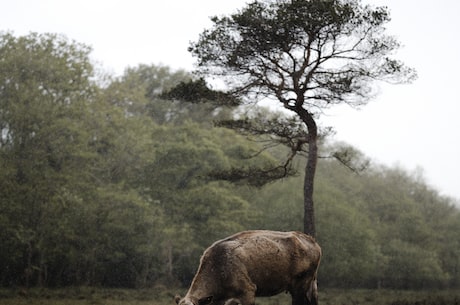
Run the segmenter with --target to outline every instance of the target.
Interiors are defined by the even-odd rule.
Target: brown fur
[[[216,242],[203,252],[198,270],[185,297],[181,299],[178,295],[175,300],[178,305],[254,305],[256,296],[272,296],[285,291],[290,293],[292,297],[292,305],[312,305],[317,304],[317,271],[321,257],[321,249],[312,237],[300,232],[282,232],[258,230],[241,232]]]

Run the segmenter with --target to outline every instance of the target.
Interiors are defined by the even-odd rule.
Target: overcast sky
[[[388,26],[388,33],[395,35],[404,46],[396,56],[418,71],[419,79],[411,85],[379,85],[379,96],[359,111],[343,107],[334,109],[321,119],[321,124],[333,126],[337,132],[335,139],[352,144],[376,162],[391,166],[398,165],[410,171],[423,167],[425,179],[442,194],[460,199],[460,102],[459,94],[460,52],[460,0],[363,0],[363,3],[388,6],[391,12],[392,20]],[[120,76],[126,67],[141,64],[162,64],[178,69],[192,70],[194,60],[186,50],[190,41],[195,41],[202,30],[211,25],[209,16],[227,14],[242,7],[247,1],[243,0],[133,0],[129,1],[109,0],[0,0],[0,31],[10,30],[17,35],[25,35],[31,32],[43,32],[62,33],[71,39],[92,46],[93,50],[92,57],[110,73]]]

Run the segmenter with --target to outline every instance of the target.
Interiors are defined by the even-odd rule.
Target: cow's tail
[[[322,254],[320,249],[319,254],[319,255],[317,259],[317,264],[315,268],[315,270],[306,294],[308,303],[308,305],[318,305],[318,289],[317,278],[318,270],[321,260],[321,258]]]
[[[318,305],[318,295],[317,278],[316,271],[315,274],[311,281],[307,291],[307,295],[308,305]]]

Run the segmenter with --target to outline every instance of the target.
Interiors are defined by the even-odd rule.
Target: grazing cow
[[[213,244],[203,253],[198,270],[185,297],[175,296],[175,302],[180,305],[255,305],[255,296],[272,296],[285,291],[290,293],[292,297],[292,305],[314,305],[318,303],[317,288],[317,272],[321,257],[321,248],[312,237],[300,232],[283,232],[260,230],[254,231],[244,231],[218,241]]]

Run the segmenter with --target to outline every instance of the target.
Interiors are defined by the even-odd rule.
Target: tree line
[[[202,250],[215,240],[244,229],[302,230],[303,222],[302,178],[297,175],[255,188],[243,182],[231,183],[209,174],[236,168],[264,170],[276,166],[286,153],[283,147],[264,147],[263,142],[248,138],[230,129],[215,126],[214,122],[231,118],[239,109],[197,101],[191,102],[166,100],[161,95],[181,82],[194,79],[187,71],[173,71],[165,66],[145,65],[127,68],[121,77],[101,74],[90,60],[91,48],[58,35],[33,33],[19,38],[10,33],[0,33],[0,278],[0,286],[44,286],[93,285],[111,287],[149,287],[155,285],[187,285],[195,272]],[[357,175],[331,158],[320,159],[316,181],[317,237],[324,251],[319,281],[323,287],[416,288],[460,286],[460,215],[453,199],[442,196],[427,184],[422,174],[395,167],[371,165]],[[329,156],[345,144],[321,142],[320,155]],[[349,146],[355,163],[366,163],[367,158]],[[300,173],[305,166],[305,159],[298,155],[293,164]],[[260,110],[268,116],[275,115],[268,110]]]

